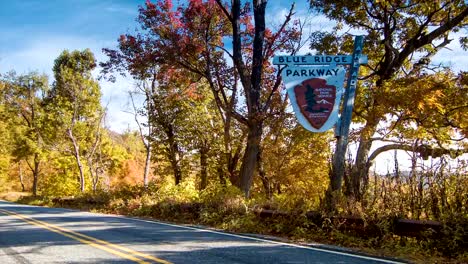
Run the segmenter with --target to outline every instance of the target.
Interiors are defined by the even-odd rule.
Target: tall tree
[[[68,149],[75,159],[79,174],[79,183],[81,192],[85,191],[86,184],[85,169],[82,158],[93,149],[92,145],[98,135],[96,132],[101,126],[102,108],[100,102],[101,94],[99,85],[92,77],[91,72],[96,66],[94,55],[89,49],[81,51],[63,51],[55,61],[53,70],[55,78],[55,82],[48,97],[48,106],[51,112],[58,125],[63,129],[57,130],[59,137],[63,133],[71,145],[71,149]]]
[[[48,78],[44,75],[40,75],[36,73],[32,73],[18,76],[14,73],[10,73],[5,81],[4,94],[5,103],[11,114],[17,117],[9,120],[13,121],[10,126],[14,129],[14,144],[13,155],[17,161],[25,160],[26,163],[31,171],[33,176],[32,191],[33,195],[37,195],[39,176],[42,162],[47,149],[44,137],[48,135],[45,114],[44,101],[46,93],[49,89]]]
[[[11,153],[12,147],[10,143],[11,141],[11,126],[10,115],[8,110],[6,98],[5,96],[7,92],[7,82],[1,74],[0,77],[0,134],[3,136],[0,138],[0,185],[1,185],[0,189],[3,190],[7,187],[8,179],[8,174],[10,166],[12,160]]]
[[[369,55],[369,65],[363,69],[362,85],[358,88],[358,95],[355,112],[356,119],[364,124],[359,134],[359,143],[355,161],[350,178],[348,191],[350,195],[359,200],[361,199],[366,180],[369,166],[369,157],[372,144],[376,140],[388,138],[389,134],[382,136],[374,137],[380,125],[384,124],[391,109],[395,109],[396,105],[401,105],[399,101],[404,102],[405,98],[397,99],[399,95],[396,89],[392,89],[393,82],[407,78],[420,78],[431,71],[429,67],[433,56],[451,42],[450,33],[455,32],[466,26],[466,18],[468,14],[468,7],[465,1],[442,0],[438,1],[343,1],[326,0],[322,1],[310,1],[311,7],[323,13],[328,17],[338,22],[335,32],[330,33],[320,32],[314,34],[315,39],[310,46],[319,52],[330,53],[351,53],[351,36],[341,36],[337,33],[344,27],[366,32],[366,38],[363,53]],[[341,182],[343,175],[332,174],[332,182]],[[408,88],[418,89],[408,82]],[[331,188],[331,191],[339,191],[340,189]],[[398,121],[408,120],[402,117]]]
[[[153,134],[153,130],[154,126],[150,119],[150,112],[152,108],[152,90],[146,81],[142,80],[137,86],[138,88],[134,91],[129,91],[130,100],[132,105],[134,118],[136,123],[138,127],[140,138],[145,148],[146,155],[145,156],[145,165],[143,175],[143,184],[146,189],[148,187],[150,171],[152,162],[152,144],[149,137]],[[135,95],[143,95],[144,99],[143,106],[138,107],[135,103]],[[142,117],[146,119],[142,123],[138,117]]]
[[[229,6],[219,1],[194,1],[174,9],[171,1],[147,1],[145,6],[140,8],[139,20],[143,34],[121,36],[120,46],[126,48],[123,54],[129,49],[140,55],[130,62],[134,65],[146,59],[175,68],[183,68],[206,80],[209,85],[224,123],[225,131],[224,135],[227,167],[232,183],[242,189],[247,197],[249,195],[259,152],[264,120],[271,110],[271,99],[274,93],[278,93],[281,82],[279,71],[271,67],[269,60],[276,51],[294,52],[300,35],[291,20],[293,12],[291,8],[283,23],[276,32],[266,29],[265,12],[267,1],[253,1],[253,12],[249,3],[242,6],[240,1],[235,1]],[[234,120],[244,126],[247,136],[247,145],[245,149],[239,176],[235,173],[240,154],[229,142]],[[117,51],[107,50],[111,63],[117,61],[120,56]],[[225,48],[226,41],[232,42],[233,52]],[[245,98],[240,100],[239,83],[242,87]]]

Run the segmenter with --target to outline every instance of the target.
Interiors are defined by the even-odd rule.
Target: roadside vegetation
[[[266,26],[263,4],[241,6],[240,0],[228,5],[218,1],[191,1],[175,9],[170,1],[148,1],[139,9],[139,30],[119,36],[115,49],[103,48],[109,60],[98,63],[90,50],[64,51],[55,60],[52,77],[32,72],[20,75],[12,71],[0,76],[0,198],[27,204],[75,208],[90,211],[145,217],[181,223],[203,225],[235,232],[270,235],[305,243],[313,241],[350,247],[367,253],[395,257],[421,263],[468,263],[468,175],[466,153],[468,149],[468,74],[432,62],[433,57],[456,39],[464,49],[468,40],[459,32],[466,31],[468,7],[464,1],[433,1],[421,2],[375,1],[348,3],[341,1],[311,1],[311,17],[296,17],[292,8],[278,25]],[[305,46],[320,54],[348,54],[352,52],[352,36],[344,33],[357,31],[366,33],[363,53],[369,56],[369,65],[362,66],[350,140],[357,150],[350,149],[343,176],[334,174],[330,166],[336,142],[332,132],[311,134],[299,125],[290,110],[280,75],[281,69],[270,64],[274,54],[298,54]],[[134,86],[129,88],[129,112],[134,114],[137,129],[117,133],[106,128],[106,107],[100,103],[101,92],[97,76],[91,75],[97,68],[100,72],[99,78],[114,81],[122,74],[133,78]],[[321,13],[337,24],[330,32],[304,32],[310,18]],[[386,174],[375,168],[374,163],[382,153],[393,152],[395,159]],[[402,169],[401,155],[407,155],[410,165]],[[344,182],[336,191],[336,181]]]

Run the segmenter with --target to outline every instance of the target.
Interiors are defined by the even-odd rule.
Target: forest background
[[[55,56],[36,50],[9,54],[1,53],[0,106],[0,188],[2,192],[29,191],[34,197],[30,201],[50,204],[64,204],[65,198],[73,200],[75,206],[92,206],[100,210],[207,224],[232,230],[279,234],[298,239],[310,238],[310,229],[315,230],[315,239],[390,251],[403,247],[412,253],[466,259],[468,217],[467,210],[468,185],[466,164],[467,138],[467,122],[466,27],[468,8],[464,1],[388,1],[349,3],[338,1],[312,1],[299,8],[260,1],[247,2],[195,1],[182,2],[158,1],[137,4],[125,2],[118,5],[87,3],[86,7],[101,8],[110,25],[103,25],[102,34],[118,40],[93,48],[99,59],[86,46],[67,45],[61,41],[45,40],[38,47],[61,46]],[[351,54],[353,34],[365,34],[364,51],[369,57],[369,65],[362,66],[345,173],[337,176],[331,167],[336,141],[332,132],[313,134],[303,129],[297,122],[289,106],[280,75],[282,68],[271,65],[272,56],[280,54]],[[444,239],[433,239],[430,234],[417,238],[398,237],[391,231],[391,221],[398,218],[434,220],[441,224]],[[340,224],[332,221],[312,222],[306,215],[312,211],[327,219],[343,214],[357,216],[380,231],[366,233],[365,238],[339,229]],[[10,20],[2,24],[12,43],[1,42],[2,47],[13,47],[19,31],[40,27],[36,20],[18,25],[19,21]],[[260,208],[290,213],[296,217],[265,221],[257,219],[255,214]],[[1,9],[25,14],[43,7],[32,0]],[[129,24],[118,32],[106,28],[115,25],[114,13],[129,18]],[[90,30],[93,18],[71,16],[84,33]],[[48,69],[35,66],[34,61],[39,55],[54,63]],[[9,71],[24,68],[39,68],[46,73]],[[133,126],[119,124],[123,115],[133,120]],[[392,160],[384,166],[375,164],[379,157]],[[445,57],[454,58],[454,64],[446,64]],[[54,30],[69,32],[63,25]]]

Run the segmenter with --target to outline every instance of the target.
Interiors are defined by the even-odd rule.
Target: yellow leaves
[[[422,102],[418,102],[417,106],[419,110],[423,110],[424,108],[424,103]]]
[[[310,133],[298,125],[289,129],[282,127],[274,131],[270,131],[273,135],[269,135],[265,138],[262,146],[263,150],[264,169],[271,182],[280,185],[288,195],[299,195],[314,201],[318,201],[319,197],[324,193],[328,183],[328,167],[329,147],[328,143],[329,139],[327,133]]]
[[[438,111],[442,113],[443,113],[444,109],[444,106],[441,101],[443,99],[444,95],[443,91],[441,90],[434,90],[436,91],[432,91],[428,92],[427,96],[425,97],[417,103],[417,108],[422,111],[426,110],[433,111]]]

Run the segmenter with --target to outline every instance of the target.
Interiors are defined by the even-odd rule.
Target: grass
[[[426,242],[410,238],[399,237],[389,233],[376,237],[363,237],[355,233],[339,231],[332,224],[325,226],[317,226],[310,222],[304,217],[280,217],[265,219],[260,219],[251,209],[252,205],[247,203],[235,193],[220,193],[206,197],[201,197],[197,200],[191,199],[176,199],[168,194],[164,197],[137,191],[127,192],[81,196],[71,199],[61,201],[39,196],[33,197],[30,193],[14,192],[0,194],[0,199],[26,204],[34,205],[64,207],[102,213],[109,213],[151,218],[185,224],[203,225],[232,232],[271,235],[297,243],[319,243],[350,248],[354,251],[371,255],[401,259],[415,263],[468,263],[468,253],[464,252],[459,252],[451,258],[443,255],[436,249],[428,247]]]

